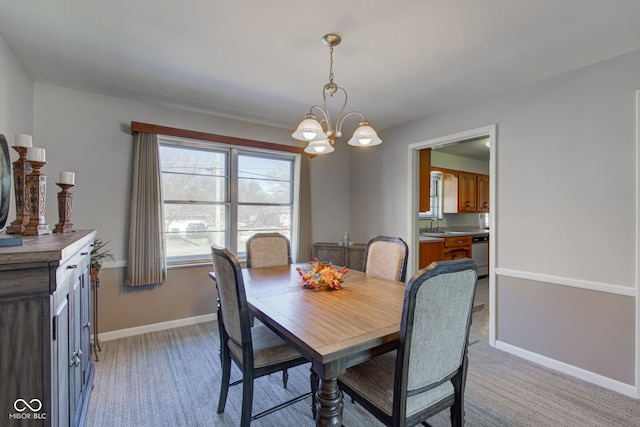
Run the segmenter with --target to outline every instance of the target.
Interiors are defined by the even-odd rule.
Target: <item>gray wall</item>
[[[4,135],[9,145],[13,145],[15,134],[20,133],[32,134],[33,121],[33,100],[34,94],[33,83],[11,49],[0,34],[0,134]],[[15,220],[15,208],[10,213],[8,222]],[[14,150],[10,149],[13,162],[18,156]],[[15,206],[12,193],[12,207]]]
[[[431,165],[449,169],[458,170],[488,175],[490,173],[489,162],[470,159],[440,152],[437,150],[433,150],[431,154]]]
[[[508,333],[498,327],[496,341],[569,364],[630,385],[636,384],[635,368],[637,331],[635,326],[636,250],[636,91],[640,86],[640,51],[626,55],[472,104],[433,115],[383,132],[381,148],[365,156],[352,156],[352,194],[359,194],[350,207],[352,225],[357,223],[356,238],[377,230],[408,238],[408,194],[407,190],[408,145],[493,124],[498,124],[498,137],[492,152],[496,159],[496,174],[490,178],[496,181],[495,208],[496,257],[493,261],[499,275],[496,290],[498,296],[508,285],[509,300],[499,299],[496,313],[499,325],[518,324],[522,329]],[[576,294],[576,304],[567,305],[563,312],[553,312],[557,329],[552,335],[541,323],[524,321],[524,313],[534,310],[542,315],[548,308],[546,303],[567,292]],[[541,294],[534,302],[524,297],[521,287],[509,284],[511,276],[535,278],[527,286],[539,286]],[[581,326],[588,324],[595,312],[599,317],[601,327],[587,340]],[[609,292],[617,297],[596,311],[590,310],[610,297]],[[381,203],[376,215],[370,215],[375,203]],[[570,353],[582,354],[579,359],[566,357]],[[584,289],[597,290],[585,298]],[[626,328],[620,330],[619,320],[624,319]],[[621,355],[613,361],[608,358],[613,353]],[[522,306],[500,306],[517,303]]]
[[[497,327],[500,340],[520,348],[558,360],[627,384],[634,384],[634,373],[635,315],[634,298],[616,294],[563,286],[517,278],[500,276],[498,286],[499,323]]]

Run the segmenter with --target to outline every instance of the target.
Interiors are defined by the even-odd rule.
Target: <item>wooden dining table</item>
[[[317,407],[316,426],[342,426],[342,395],[336,379],[349,367],[391,350],[397,349],[405,287],[404,283],[382,279],[357,271],[349,271],[344,288],[337,290],[321,291],[303,288],[296,267],[307,268],[308,264],[295,264],[283,266],[245,269],[242,270],[248,305],[258,319],[273,330],[308,359],[320,380],[320,385],[317,394]]]

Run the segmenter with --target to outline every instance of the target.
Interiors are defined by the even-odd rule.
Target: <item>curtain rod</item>
[[[131,134],[143,132],[167,136],[171,136],[234,145],[246,147],[280,151],[308,155],[303,148],[299,147],[282,144],[253,140],[236,137],[215,134],[170,127],[131,121]]]

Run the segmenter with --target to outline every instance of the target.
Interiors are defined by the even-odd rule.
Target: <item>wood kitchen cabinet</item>
[[[24,238],[24,246],[0,248],[0,380],[3,389],[0,395],[0,410],[7,426],[79,426],[83,424],[93,380],[94,368],[90,358],[90,254],[96,231],[79,231],[74,233],[66,233]]]
[[[477,205],[477,212],[484,213],[488,213],[490,204],[489,201],[490,189],[489,176],[485,175],[477,174]]]
[[[443,260],[453,260],[463,258],[472,258],[472,236],[459,236],[457,237],[445,237],[444,241]]]
[[[442,172],[443,184],[443,213],[485,213],[489,212],[489,176],[485,175],[436,167],[430,169]]]
[[[355,244],[347,246],[336,244],[338,243],[314,243],[312,250],[312,257],[315,258],[322,262],[328,262],[337,266],[345,266],[350,269],[360,271],[364,271],[364,258],[365,244]]]
[[[477,175],[472,173],[462,172],[458,172],[458,212],[477,212]]]
[[[430,148],[419,150],[419,212],[427,212],[431,210],[431,153],[432,149]]]
[[[444,241],[428,241],[424,242],[419,242],[419,269],[423,268],[435,261],[439,261],[444,259]]]

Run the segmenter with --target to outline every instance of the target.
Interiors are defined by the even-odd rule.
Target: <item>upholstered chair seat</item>
[[[253,362],[254,368],[259,368],[291,361],[295,360],[300,358],[300,354],[268,328],[263,325],[257,325],[251,328],[251,332],[253,347]],[[227,341],[230,350],[238,360],[242,363],[243,359],[241,347],[231,340]]]
[[[343,384],[348,384],[357,393],[364,397],[390,417],[393,413],[393,394],[395,374],[396,352],[391,352],[361,364],[355,369],[348,370],[340,379]],[[407,416],[411,416],[428,406],[433,405],[447,398],[453,398],[454,390],[451,382],[446,382],[435,388],[407,398]]]

